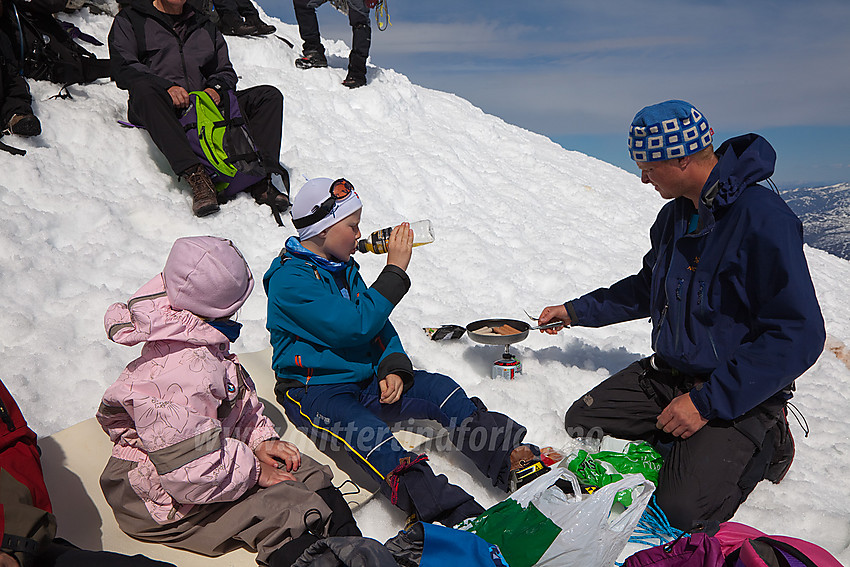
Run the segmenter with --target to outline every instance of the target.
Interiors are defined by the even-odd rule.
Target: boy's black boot
[[[393,504],[409,514],[415,513],[417,520],[431,523],[438,522],[449,527],[454,526],[466,519],[480,515],[485,510],[471,496],[459,487],[449,483],[445,475],[435,475],[427,462],[427,456],[421,454],[419,457],[405,458],[386,478],[386,484],[382,484],[381,490],[387,494]]]

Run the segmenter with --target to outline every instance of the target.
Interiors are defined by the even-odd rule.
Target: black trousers
[[[255,15],[259,15],[259,12],[250,0],[214,0],[213,3],[216,11],[220,13],[237,13],[244,18],[245,17]]]
[[[575,402],[565,415],[565,426],[569,436],[578,437],[610,435],[622,439],[647,441],[667,453],[655,494],[656,501],[674,527],[688,531],[696,524],[706,521],[726,521],[731,517],[765,475],[774,453],[777,429],[784,426],[784,402],[768,401],[733,421],[712,420],[688,439],[676,438],[656,428],[656,418],[673,398],[690,390],[693,384],[691,379],[657,371],[650,367],[648,359],[643,359],[608,378]]]
[[[174,108],[171,98],[167,91],[151,82],[140,82],[131,89],[128,107],[129,122],[146,128],[154,143],[167,159],[173,171],[179,175],[200,163],[198,158],[190,146],[183,128],[179,122],[180,111]],[[283,97],[277,88],[266,84],[235,92],[243,116],[247,119],[248,128],[260,154],[264,166],[269,170],[278,168],[282,131]]]
[[[349,1],[349,22],[352,28],[352,49],[349,56],[349,72],[365,75],[366,71],[366,62],[368,58],[371,42],[371,30],[369,16],[369,10],[365,8],[361,1]],[[326,0],[292,0],[300,34],[303,41],[303,52],[316,51],[324,54],[324,49],[321,43],[318,20],[316,14],[316,8]]]
[[[141,555],[130,556],[106,551],[92,551],[80,549],[62,540],[54,540],[41,555],[34,560],[34,567],[175,567],[173,564],[154,560]]]

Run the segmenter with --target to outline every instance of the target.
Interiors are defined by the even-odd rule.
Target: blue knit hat
[[[670,100],[643,108],[635,117],[630,127],[628,144],[630,156],[635,162],[659,161],[679,158],[693,154],[712,144],[713,131],[704,116],[690,103],[679,100]]]

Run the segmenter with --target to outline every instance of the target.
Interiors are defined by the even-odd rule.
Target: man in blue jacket
[[[762,478],[778,483],[790,467],[794,449],[786,418],[786,401],[791,397],[795,380],[818,359],[825,341],[824,324],[802,248],[802,225],[778,194],[758,184],[773,173],[776,153],[766,140],[752,133],[725,141],[715,153],[712,144],[713,133],[704,116],[688,102],[671,100],[644,108],[634,117],[629,136],[630,154],[640,168],[642,182],[652,184],[662,197],[671,201],[662,208],[650,231],[651,246],[638,273],[567,303],[544,308],[538,323],[560,320],[566,325],[595,327],[651,317],[653,355],[635,363],[599,384],[572,405],[565,417],[566,432],[575,437],[603,434],[630,439],[645,439],[668,451],[655,498],[674,526],[687,531],[699,520],[727,521]]]
[[[296,196],[291,213],[299,237],[289,237],[280,256],[273,261],[263,280],[268,299],[268,323],[273,349],[272,366],[276,375],[276,397],[292,423],[311,437],[321,450],[342,446],[362,468],[380,483],[381,490],[396,506],[420,520],[452,526],[484,510],[468,493],[432,472],[425,455],[417,455],[403,448],[392,434],[391,425],[408,420],[434,419],[449,430],[451,440],[495,485],[507,491],[518,483],[516,470],[541,470],[538,448],[522,443],[527,430],[504,414],[489,411],[478,398],[469,398],[457,382],[444,375],[414,369],[388,316],[411,287],[406,270],[412,254],[412,232],[406,222],[393,230],[388,247],[387,264],[371,286],[367,287],[352,256],[360,236],[361,201],[348,181],[317,178],[308,181]]]

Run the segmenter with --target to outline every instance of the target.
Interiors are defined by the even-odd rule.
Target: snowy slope
[[[348,48],[339,42],[329,44],[330,69],[301,71],[292,66],[296,52],[277,39],[230,38],[231,54],[242,87],[274,83],[286,95],[282,161],[291,171],[295,189],[312,176],[345,177],[353,182],[365,204],[361,227],[364,233],[405,220],[432,219],[437,242],[416,250],[410,271],[414,285],[392,317],[416,366],[449,374],[495,410],[506,412],[529,427],[529,440],[559,447],[571,445],[562,428],[563,412],[579,394],[649,350],[649,325],[643,320],[601,329],[571,329],[555,337],[534,334],[513,349],[524,361],[524,374],[514,382],[492,381],[488,374],[501,349],[460,340],[449,343],[429,342],[420,327],[495,317],[523,318],[523,307],[531,313],[637,271],[648,243],[648,229],[663,201],[633,174],[579,153],[567,151],[543,137],[507,124],[453,95],[420,88],[392,70],[370,68],[368,86],[351,92],[342,86]],[[192,217],[189,195],[143,132],[119,128],[115,121],[125,117],[126,93],[105,82],[71,89],[73,100],[48,100],[58,86],[38,81],[31,84],[45,134],[33,140],[7,139],[29,153],[23,158],[0,153],[0,262],[0,292],[6,303],[0,334],[0,376],[20,402],[34,429],[45,436],[93,415],[103,391],[138,352],[106,341],[101,320],[108,304],[125,299],[161,269],[174,238],[210,233],[231,238],[244,253],[258,278],[294,229],[276,226],[269,212],[244,195],[210,218]],[[850,462],[850,424],[846,418],[850,370],[829,350],[799,382],[795,400],[812,429],[807,439],[794,424],[798,450],[796,463],[781,486],[761,484],[735,518],[771,533],[783,533],[816,541],[850,564],[850,484],[843,481]],[[807,252],[834,348],[850,343],[850,308],[843,295],[850,277],[850,263],[809,247]],[[500,498],[465,458],[449,452],[432,452],[432,464],[489,506]],[[259,285],[238,318],[246,326],[234,350],[246,352],[267,348],[264,295]],[[375,500],[357,513],[366,534],[382,540],[396,533],[404,519],[387,501]],[[111,19],[86,13],[71,17],[83,30],[105,40]],[[360,256],[366,280],[378,273],[385,258]],[[275,21],[281,35],[296,41],[296,27]]]

